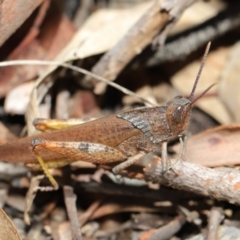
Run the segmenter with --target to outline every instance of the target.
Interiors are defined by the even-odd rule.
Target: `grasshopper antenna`
[[[198,82],[202,72],[206,59],[211,45],[211,42],[208,42],[208,43],[205,50],[202,60],[197,76],[195,82],[191,93],[188,99],[189,99],[191,102],[194,96],[194,93],[196,89]],[[208,89],[204,91],[204,94],[201,94],[201,96],[205,94],[213,85],[211,85]],[[196,101],[195,99],[194,103]]]
[[[212,84],[198,96],[197,97],[197,98],[191,101],[191,105],[192,105],[204,95],[214,86],[218,83],[214,83]]]

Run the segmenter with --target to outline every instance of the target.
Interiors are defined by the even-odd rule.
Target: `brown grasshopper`
[[[48,168],[54,168],[63,166],[79,160],[85,161],[97,164],[106,164],[121,161],[121,163],[112,169],[115,174],[121,173],[124,169],[136,162],[146,154],[155,150],[161,145],[162,149],[163,172],[167,170],[167,142],[170,138],[178,136],[181,137],[188,124],[193,103],[207,92],[212,86],[205,90],[197,99],[193,100],[194,93],[210,47],[210,42],[206,48],[201,65],[189,98],[178,96],[173,99],[163,106],[137,108],[122,112],[116,115],[112,115],[87,122],[55,131],[24,138],[16,141],[9,142],[0,146],[0,159],[4,161],[19,162],[23,162],[29,167],[35,170],[43,170],[54,187],[58,189],[58,184],[49,172]],[[41,119],[34,120],[34,125],[39,129],[49,128],[49,123]],[[184,153],[182,149],[181,155]]]

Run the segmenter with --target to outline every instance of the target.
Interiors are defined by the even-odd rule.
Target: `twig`
[[[31,208],[37,192],[36,190],[38,187],[41,181],[44,177],[44,175],[37,175],[39,176],[34,176],[31,178],[30,185],[28,191],[26,195],[25,202],[24,220],[24,222],[28,225],[32,224],[29,216],[29,212]]]
[[[66,186],[63,187],[64,192],[64,196],[66,208],[67,208],[68,216],[70,220],[71,225],[72,239],[75,240],[81,240],[82,238],[81,230],[80,229],[80,225],[77,212],[76,203],[76,196],[73,192],[73,191],[72,187]]]
[[[91,217],[97,209],[98,209],[102,202],[102,200],[98,200],[94,202],[93,202],[84,213],[81,214],[81,216],[79,216],[79,222],[82,224],[80,225],[84,225]]]
[[[166,38],[169,31],[186,8],[197,0],[165,0],[161,7],[158,0],[156,0],[152,6],[145,13],[139,20],[128,32],[119,42],[116,46],[106,53],[100,60],[91,70],[96,74],[102,76],[110,80],[114,80],[118,75],[133,58],[140,53],[141,53],[144,48],[152,42],[155,37],[154,45],[158,46],[163,44]],[[95,86],[95,93],[100,94],[104,92],[107,84],[101,83],[97,83]],[[160,32],[160,33],[156,39],[156,35]]]
[[[102,76],[110,80],[114,80],[126,65],[138,54],[151,42],[154,36],[164,27],[167,22],[169,17],[167,13],[160,13],[160,5],[158,0],[144,13],[144,14],[139,20],[128,32],[118,43],[118,44],[104,55],[100,60],[91,70],[96,74]],[[106,84],[95,84],[95,92],[100,94],[105,90]]]
[[[161,12],[167,12],[169,15],[168,20],[166,24],[162,30],[159,34],[154,40],[152,44],[155,49],[158,48],[162,47],[170,31],[176,23],[186,9],[194,3],[198,1],[199,0],[165,0],[161,5]]]
[[[223,209],[218,207],[213,207],[211,210],[209,218],[208,229],[208,231],[207,240],[217,239],[218,238],[217,236],[219,224],[220,224],[224,217],[223,213]]]
[[[141,235],[140,240],[159,240],[157,239],[165,240],[170,239],[174,234],[178,232],[185,223],[186,221],[186,217],[182,214],[180,214],[167,224],[163,226],[158,229],[154,229],[144,233],[144,234]]]
[[[235,2],[237,3],[232,4],[226,9],[207,21],[193,28],[189,29],[174,36],[169,38],[167,42],[164,47],[158,51],[152,56],[149,59],[146,64],[150,67],[151,66],[159,65],[160,63],[168,61],[175,61],[183,59],[191,53],[195,51],[208,42],[218,38],[231,31],[239,28],[240,24],[240,6],[239,2]]]
[[[180,192],[175,190],[164,188],[162,188],[158,190],[154,190],[150,189],[147,187],[133,187],[125,185],[120,185],[116,186],[116,184],[104,183],[100,184],[98,183],[94,183],[90,182],[88,183],[80,182],[82,183],[77,183],[76,190],[77,191],[84,189],[84,191],[97,194],[102,194],[112,196],[119,196],[119,198],[124,197],[132,197],[151,200],[154,201],[169,201],[175,204],[178,204],[181,200],[186,199],[194,199],[197,197],[199,200],[199,196],[193,194],[188,192],[183,192],[182,190],[180,195]],[[147,196],[146,194],[147,191]]]
[[[149,181],[158,182],[161,184],[184,190],[189,191],[206,196],[210,196],[219,200],[225,200],[230,202],[234,204],[240,204],[240,175],[238,170],[226,168],[211,169],[203,166],[184,161],[171,160],[171,169],[163,174],[162,173],[162,163],[160,158],[156,157],[154,161],[146,167],[145,171],[146,179]]]
[[[77,28],[81,27],[84,22],[87,18],[89,14],[90,10],[94,3],[94,1],[92,0],[83,0],[81,1],[80,2],[80,6],[78,8],[77,12],[75,14],[73,21],[75,25]]]

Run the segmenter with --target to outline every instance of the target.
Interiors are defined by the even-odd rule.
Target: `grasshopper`
[[[205,94],[212,86],[205,90],[197,99],[193,100],[195,90],[198,82],[210,47],[210,42],[206,48],[192,91],[189,98],[178,96],[171,100],[166,105],[153,107],[145,107],[128,110],[117,114],[104,117],[81,124],[73,123],[71,127],[66,126],[61,122],[57,122],[57,126],[64,127],[64,129],[48,132],[14,141],[0,145],[0,159],[4,161],[19,162],[24,162],[26,165],[34,170],[43,170],[50,181],[54,188],[58,189],[58,184],[49,171],[49,168],[57,168],[71,163],[80,160],[103,165],[115,162],[122,162],[113,168],[113,173],[118,174],[141,158],[146,154],[155,150],[161,146],[161,154],[163,165],[163,172],[167,171],[167,143],[170,138],[178,136],[181,140],[182,135],[186,129],[189,122],[192,107],[194,102]],[[51,123],[41,119],[35,119],[34,124],[37,128],[42,130],[50,128]],[[179,157],[183,156],[184,148],[183,146]]]

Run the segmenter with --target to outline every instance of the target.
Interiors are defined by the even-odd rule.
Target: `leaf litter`
[[[26,174],[26,170],[17,173],[9,172],[0,178],[0,185],[9,184],[8,188],[15,194],[4,193],[10,196],[9,201],[2,202],[12,219],[25,220],[31,226],[21,225],[20,231],[22,239],[33,239],[34,235],[41,239],[67,239],[82,239],[78,231],[80,226],[83,237],[90,239],[151,239],[157,236],[158,239],[168,239],[173,237],[193,239],[198,236],[209,238],[216,235],[219,240],[223,234],[229,239],[239,231],[239,223],[233,223],[233,217],[239,213],[235,199],[224,197],[225,201],[211,200],[205,193],[211,185],[206,179],[207,185],[199,185],[200,192],[186,184],[185,190],[175,190],[164,185],[178,188],[175,182],[161,182],[161,185],[146,183],[143,178],[143,174],[137,179],[130,181],[112,181],[110,174],[104,171],[94,174],[98,170],[91,164],[77,162],[66,168],[51,170],[63,187],[68,185],[71,179],[71,187],[66,188],[64,197],[61,190],[50,192],[36,192],[38,182],[30,188],[30,181]],[[186,58],[175,62],[168,61],[150,68],[143,64],[154,57],[153,52],[162,51],[169,43],[166,33],[160,33],[159,38],[151,38],[146,45],[157,42],[162,47],[149,51],[141,49],[133,54],[134,60],[126,62],[121,73],[116,72],[115,82],[128,88],[153,103],[163,104],[173,97],[176,91],[187,98],[196,75],[202,53],[206,42],[213,40],[211,50],[197,89],[197,94],[202,93],[211,83],[220,82],[210,92],[196,103],[188,133],[186,153],[183,158],[188,161],[182,165],[180,178],[185,176],[184,171],[187,163],[209,167],[201,169],[207,173],[214,171],[216,178],[222,174],[230,174],[231,179],[223,178],[222,187],[230,180],[235,184],[234,190],[237,197],[239,189],[235,175],[239,162],[238,144],[239,140],[237,78],[238,74],[236,57],[238,50],[236,34],[229,26],[228,36],[213,38],[206,32],[204,42],[194,29],[224,11],[232,7],[230,2],[227,6],[218,0],[198,5],[193,2],[174,29],[168,22],[166,28],[171,34],[169,39],[176,41],[181,38],[186,40],[186,48],[191,49],[192,45],[188,45],[188,37],[184,32],[192,31],[192,44],[201,46]],[[28,124],[28,135],[35,131],[32,126],[33,119],[44,115],[52,118],[59,116],[64,118],[77,116],[85,118],[99,117],[118,112],[125,108],[145,105],[142,101],[131,96],[124,96],[111,88],[106,88],[104,94],[97,96],[93,91],[94,84],[87,82],[83,76],[60,67],[56,62],[63,64],[78,65],[90,71],[99,61],[99,54],[107,53],[123,39],[131,28],[152,5],[152,1],[137,3],[129,1],[131,7],[124,8],[120,3],[112,9],[110,5],[91,13],[83,25],[75,31],[72,24],[72,20],[65,17],[60,12],[59,33],[54,35],[56,28],[49,21],[45,21],[46,38],[36,44],[44,30],[40,28],[40,35],[36,35],[25,48],[20,48],[18,56],[9,54],[3,60],[31,59],[54,60],[56,65],[27,67],[20,66],[3,68],[1,70],[10,72],[0,84],[3,90],[0,111],[1,120],[7,127],[17,122],[24,126],[23,114],[26,108],[19,108],[22,97],[12,93],[18,85],[26,99],[30,99],[26,117]],[[169,148],[169,157],[174,157],[173,153],[179,153],[179,149],[174,140]],[[24,214],[20,203],[27,191],[28,186],[30,189]],[[24,85],[30,80],[36,82],[31,96]],[[1,134],[1,142],[10,141],[15,138],[8,130],[5,135]],[[210,197],[219,196],[220,192],[216,186]],[[49,183],[43,179],[40,186],[48,190]],[[144,73],[141,78],[133,79],[139,69]],[[17,233],[12,224],[7,233]],[[139,163],[138,167],[144,168],[148,163]],[[33,48],[28,57],[26,48]],[[10,110],[6,107],[9,102],[13,102]],[[211,230],[211,223],[216,227],[213,233]],[[92,3],[92,9],[97,9],[96,3]],[[167,38],[166,46],[162,46],[164,39]],[[174,166],[169,171],[169,176],[174,170]],[[200,10],[207,14],[196,14]],[[229,194],[227,190],[223,190],[222,194]],[[47,45],[52,37],[54,42]],[[150,156],[146,161],[153,161]],[[58,45],[59,39],[64,41]],[[187,230],[191,225],[191,233]],[[7,163],[13,168],[13,163]],[[12,84],[10,74],[14,80]],[[234,8],[240,7],[237,3]],[[199,16],[194,19],[190,16]],[[79,108],[81,113],[76,113]],[[216,211],[215,206],[220,207]],[[116,61],[117,56],[113,56]],[[73,110],[69,110],[70,105]],[[197,135],[193,134],[200,131]]]

